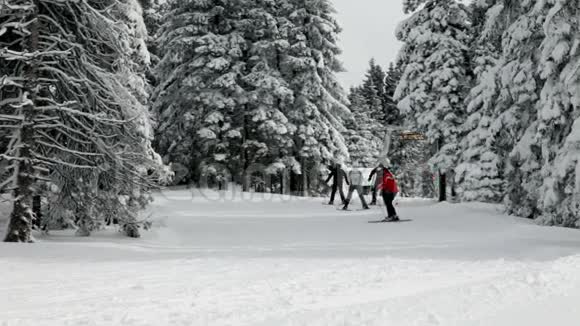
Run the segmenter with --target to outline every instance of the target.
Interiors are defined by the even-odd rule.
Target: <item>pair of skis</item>
[[[399,219],[395,220],[383,219],[384,220],[370,221],[367,223],[392,223],[405,222],[409,222],[413,220],[411,219]]]
[[[391,220],[386,218],[382,220],[373,221],[369,221],[369,223],[390,223],[405,222],[409,222],[413,220],[409,219],[403,219]],[[351,209],[346,209],[346,210],[341,207],[337,207],[336,209],[340,211],[354,211]],[[367,209],[362,208],[354,210],[355,211],[364,211],[369,210],[371,209]],[[323,205],[335,206],[326,203],[323,203]]]

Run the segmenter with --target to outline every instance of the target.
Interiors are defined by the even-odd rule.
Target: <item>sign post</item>
[[[426,135],[420,132],[415,131],[411,131],[406,128],[398,126],[387,126],[382,150],[379,157],[380,162],[384,161],[388,156],[393,137],[395,132],[399,133],[398,134],[398,139],[403,142],[416,142],[427,141],[428,139]],[[437,187],[439,190],[438,198],[439,196],[439,201],[446,201],[446,174],[440,171],[442,170],[436,169],[438,178],[437,179]],[[436,146],[439,146],[439,142],[437,142]]]
[[[447,174],[439,169],[437,169],[438,174],[439,178],[439,202],[443,202],[447,200],[447,192],[446,194],[447,188]],[[439,152],[442,142],[440,138],[437,142],[437,152]]]

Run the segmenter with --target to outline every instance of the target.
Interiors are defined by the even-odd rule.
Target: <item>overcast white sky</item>
[[[368,66],[368,62],[373,56],[381,66],[386,67],[390,61],[393,61],[396,57],[401,45],[395,37],[395,30],[400,21],[405,18],[402,7],[402,0],[332,0],[337,11],[337,18],[343,29],[340,36],[343,53],[341,58],[345,67],[348,71],[339,75],[341,81],[346,88],[360,83]]]

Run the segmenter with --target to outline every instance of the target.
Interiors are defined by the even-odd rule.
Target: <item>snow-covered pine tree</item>
[[[498,201],[505,197],[508,212],[519,216],[533,218],[540,215],[538,201],[542,178],[539,174],[543,155],[539,143],[537,132],[538,124],[536,114],[537,102],[542,84],[537,72],[540,43],[543,37],[542,23],[544,14],[532,11],[534,3],[529,1],[519,2],[498,0],[476,1],[473,30],[477,35],[472,46],[472,64],[474,73],[477,78],[468,98],[468,111],[470,115],[464,127],[467,136],[462,144],[463,151],[457,177],[464,200]],[[480,18],[485,11],[485,22]]]
[[[495,102],[500,90],[498,86],[498,75],[499,59],[502,50],[501,43],[501,35],[510,22],[506,16],[509,12],[505,7],[501,0],[477,1],[471,4],[472,24],[471,28],[472,38],[472,43],[470,48],[471,70],[475,77],[471,91],[466,101],[468,117],[463,127],[464,136],[461,145],[462,150],[459,159],[460,163],[456,169],[455,180],[458,186],[458,192],[461,200],[468,201],[501,202],[505,193],[504,166],[510,148],[506,142],[506,131],[500,128],[493,128],[492,124],[501,112],[497,112]]]
[[[369,67],[367,70],[365,77],[361,86],[362,93],[366,99],[370,110],[371,116],[376,120],[384,120],[385,114],[385,107],[387,103],[387,100],[385,84],[385,73],[381,67],[377,64],[376,64],[374,58],[369,61]]]
[[[188,171],[187,179],[192,180],[201,175],[223,177],[226,172],[239,170],[240,149],[242,142],[242,124],[245,115],[244,108],[248,100],[241,81],[247,63],[243,61],[248,45],[239,24],[244,10],[244,2],[240,0],[226,2],[201,0],[182,1],[172,0],[167,3],[168,8],[159,34],[159,45],[165,53],[156,69],[158,84],[153,95],[153,109],[158,122],[155,140],[156,148],[164,157],[165,161],[184,166]]]
[[[537,1],[531,16],[542,18],[544,38],[539,49],[539,76],[544,83],[538,103],[538,131],[536,138],[541,143],[543,164],[540,177],[544,180],[540,193],[540,201],[541,221],[546,224],[570,227],[579,227],[580,204],[580,33],[580,3],[576,1],[550,0],[548,1]]]
[[[509,152],[505,170],[506,188],[505,204],[508,212],[520,217],[535,218],[540,215],[538,204],[542,182],[540,171],[542,160],[542,153],[539,140],[536,136],[538,127],[537,108],[537,103],[542,86],[542,82],[538,75],[538,66],[539,48],[543,38],[542,19],[532,14],[533,2],[521,2],[503,1],[505,14],[508,24],[502,37],[502,47],[503,51],[498,65],[497,80],[499,90],[495,105],[495,109],[497,117],[492,124],[493,130],[500,130],[498,138],[506,143],[497,149]],[[505,156],[500,152],[500,157]]]
[[[343,69],[338,57],[341,51],[337,43],[337,34],[341,31],[333,16],[334,10],[329,0],[288,0],[281,6],[282,10],[279,14],[281,26],[289,42],[289,50],[285,53],[281,68],[283,76],[294,93],[294,103],[286,114],[290,122],[298,128],[294,136],[294,149],[293,154],[297,161],[301,163],[302,171],[315,170],[317,163],[344,162],[348,159],[348,150],[342,134],[345,130],[343,122],[343,118],[349,115],[347,96],[336,78],[336,73]],[[294,187],[307,190],[306,173],[302,173],[302,187]]]
[[[377,86],[375,84],[373,80],[367,77],[363,82],[363,83],[360,87],[361,94],[365,100],[367,105],[367,109],[369,113],[373,119],[378,120],[382,117],[383,109],[383,102]]]
[[[244,56],[245,68],[243,77],[241,78],[248,101],[244,108],[242,132],[241,170],[248,177],[257,189],[264,189],[260,184],[267,185],[263,172],[277,174],[286,169],[291,169],[298,166],[292,157],[293,137],[296,127],[290,123],[284,113],[290,108],[293,102],[293,93],[288,83],[282,76],[280,69],[283,54],[288,50],[288,42],[283,36],[278,28],[277,15],[280,9],[280,3],[271,1],[248,1],[245,10],[244,18],[239,27],[244,33],[244,37],[248,44],[248,50]],[[245,180],[244,189],[248,190],[250,180]],[[263,171],[263,167],[267,167],[267,171]]]
[[[430,141],[439,149],[430,162],[442,173],[452,172],[456,164],[460,131],[465,115],[463,104],[467,83],[466,71],[467,61],[469,17],[467,7],[455,0],[429,0],[413,1],[405,0],[404,6],[407,13],[414,13],[400,25],[397,31],[397,36],[404,44],[399,57],[405,68],[394,98],[399,101],[398,105],[409,127],[415,130],[424,132]]]
[[[115,6],[110,8],[110,12],[119,24],[118,26],[121,31],[118,36],[120,43],[123,47],[117,59],[115,71],[118,79],[138,102],[132,114],[139,138],[132,139],[133,143],[132,148],[137,149],[135,153],[145,153],[147,160],[141,161],[138,155],[134,157],[133,167],[136,172],[134,184],[119,184],[115,174],[120,172],[111,169],[105,173],[101,173],[98,178],[99,196],[106,196],[111,200],[103,200],[107,205],[98,210],[103,214],[98,214],[96,220],[117,220],[127,235],[133,237],[139,237],[138,227],[144,224],[138,218],[136,212],[147,205],[152,200],[149,191],[152,186],[142,180],[154,179],[158,182],[166,182],[169,176],[159,155],[152,149],[153,133],[148,106],[149,93],[151,89],[147,82],[146,74],[150,69],[150,54],[147,47],[148,34],[144,21],[144,14],[137,0],[119,0]]]
[[[150,64],[146,72],[147,79],[151,89],[156,85],[155,75],[154,74],[153,69],[159,62],[159,49],[156,35],[162,23],[163,12],[165,7],[165,1],[155,0],[139,0],[143,11],[143,18],[147,31],[147,38],[146,40],[147,48],[150,53]]]
[[[377,120],[373,119],[370,114],[370,110],[362,89],[353,87],[350,91],[349,96],[350,105],[349,107],[353,117],[347,119],[346,123],[347,131],[345,136],[350,156],[350,162],[352,166],[363,167],[374,167],[377,161],[382,145],[382,139],[378,137],[381,133],[382,127]]]
[[[54,175],[60,173],[74,173],[78,175],[113,173],[118,183],[133,191],[139,186],[146,189],[153,183],[135,169],[134,165],[153,166],[139,119],[144,108],[120,80],[118,66],[126,57],[122,36],[127,31],[111,12],[123,4],[112,0],[108,3],[68,2],[12,0],[0,13],[0,88],[1,129],[9,130],[10,140],[2,159],[9,161],[12,175],[7,181],[14,194],[14,205],[5,241],[16,242],[31,242],[31,228],[34,217],[32,210],[32,197],[37,194],[43,181],[54,182]],[[83,189],[52,189],[67,197],[84,199],[76,203],[73,214],[81,218],[111,204],[110,198],[98,203],[84,190],[91,187],[89,181],[76,183]],[[66,205],[55,201],[54,206]]]
[[[392,168],[397,178],[401,195],[405,197],[414,197],[433,198],[433,183],[431,179],[430,167],[427,163],[431,156],[430,146],[427,141],[407,140],[401,138],[401,134],[394,134],[392,141],[390,155],[390,159],[392,164]],[[427,172],[428,178],[424,179]]]
[[[113,165],[101,172],[87,171],[77,172],[66,167],[54,169],[51,178],[54,186],[58,191],[50,194],[50,202],[57,202],[61,205],[51,205],[48,213],[43,222],[48,226],[73,225],[78,227],[77,234],[86,236],[106,223],[114,221],[119,224],[128,236],[139,237],[139,226],[147,224],[137,218],[137,212],[152,200],[149,194],[150,186],[147,179],[161,176],[164,172],[160,159],[151,147],[152,130],[146,105],[148,96],[145,75],[149,65],[149,54],[146,47],[147,32],[144,24],[140,5],[134,0],[122,0],[114,3],[103,3],[104,6],[108,6],[110,15],[117,23],[120,50],[111,56],[115,62],[114,72],[118,80],[130,94],[120,94],[125,100],[133,102],[134,109],[130,112],[134,126],[137,130],[137,136],[127,141],[137,153],[145,154],[147,159],[143,160],[136,154],[132,167],[135,171],[134,182],[120,182],[117,174],[121,172]],[[78,207],[77,202],[92,202],[91,212],[86,211],[87,207]],[[104,8],[96,6],[96,10]],[[134,155],[127,151],[126,155]],[[79,179],[85,182],[79,183]]]
[[[385,101],[383,109],[384,111],[384,115],[381,120],[384,124],[389,125],[398,125],[402,124],[398,107],[396,102],[394,99],[395,92],[401,77],[402,73],[402,67],[391,62],[385,74]]]
[[[166,2],[162,0],[139,0],[143,13],[142,15],[144,23],[148,32],[147,42],[152,42],[149,44],[154,44],[153,42],[155,41],[154,37],[156,33],[160,27],[162,21],[163,7]]]

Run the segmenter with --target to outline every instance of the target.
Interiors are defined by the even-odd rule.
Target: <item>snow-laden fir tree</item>
[[[481,0],[473,3],[473,21],[472,32],[474,36],[471,48],[471,69],[475,77],[475,82],[467,99],[467,111],[469,115],[463,127],[465,135],[461,144],[462,149],[456,179],[459,185],[459,192],[462,199],[497,202],[505,198],[509,212],[526,217],[534,217],[538,212],[536,205],[539,186],[538,172],[540,155],[534,136],[537,125],[535,113],[539,90],[537,74],[537,50],[542,36],[540,23],[537,16],[530,15],[531,2],[520,2],[497,0]]]
[[[153,68],[158,64],[160,59],[159,57],[160,53],[156,36],[162,22],[163,12],[165,7],[165,1],[155,0],[139,0],[143,11],[142,17],[147,31],[146,45],[150,56],[150,63],[147,67],[146,74],[148,83],[150,88],[153,88],[156,84]]]
[[[138,189],[148,189],[153,183],[137,166],[156,169],[143,125],[143,107],[132,90],[126,87],[120,77],[127,59],[127,27],[116,15],[126,3],[118,1],[100,2],[68,2],[11,0],[0,13],[0,94],[1,128],[9,131],[10,140],[2,159],[9,161],[12,175],[6,182],[14,193],[14,204],[5,241],[31,242],[31,227],[35,217],[32,211],[32,197],[40,192],[41,185],[46,180],[62,198],[76,198],[75,207],[68,207],[59,201],[50,203],[82,220],[86,214],[101,214],[101,210],[109,206],[126,208],[121,213],[135,214],[136,205],[116,205],[114,201],[124,199],[107,197],[111,190],[108,185],[93,183],[105,174],[113,176],[116,186],[122,186],[129,198]],[[76,187],[72,189],[59,187],[55,182],[57,173],[68,180],[81,176],[91,176],[90,180],[77,178]],[[102,201],[94,200],[89,190],[102,196]]]
[[[195,0],[181,1],[174,0],[169,2],[163,25],[159,32],[159,45],[163,52],[163,56],[155,71],[158,83],[153,95],[153,105],[155,117],[158,121],[155,140],[157,149],[167,162],[183,165],[188,172],[188,178],[192,179],[196,174],[215,176],[221,176],[228,170],[233,171],[240,166],[229,166],[230,163],[239,163],[240,150],[243,135],[241,128],[245,114],[244,109],[248,99],[243,87],[241,78],[247,65],[243,60],[248,48],[247,42],[244,38],[244,32],[239,25],[244,9],[244,2],[240,0],[224,2],[220,1]]]
[[[536,138],[541,143],[542,161],[541,177],[544,182],[540,192],[541,221],[547,224],[571,227],[579,227],[580,199],[580,33],[580,3],[576,1],[550,0],[548,1],[537,1],[531,15],[542,19],[542,27],[545,36],[539,48],[539,77],[544,82],[538,104],[538,127]]]
[[[345,92],[336,78],[336,73],[342,71],[342,65],[338,58],[340,51],[337,39],[340,29],[333,15],[334,10],[329,0],[286,0],[282,6],[282,10],[279,14],[281,25],[289,43],[289,50],[285,53],[281,69],[283,76],[294,93],[294,101],[292,107],[285,113],[290,122],[297,127],[294,137],[294,156],[301,165],[303,171],[315,170],[318,163],[345,162],[348,158],[348,151],[343,135],[344,130],[343,118],[350,114],[347,106],[348,100]],[[306,173],[302,173],[302,190],[307,188]]]
[[[433,185],[433,181],[431,177],[431,170],[427,162],[431,157],[431,150],[432,146],[426,141],[410,140],[402,139],[400,134],[393,136],[389,158],[392,164],[392,169],[396,176],[399,186],[400,194],[405,197],[415,197],[430,198],[434,197]]]
[[[469,95],[466,101],[468,117],[463,127],[464,136],[461,145],[462,150],[459,159],[460,163],[456,169],[455,181],[458,185],[458,192],[461,199],[467,201],[501,202],[505,193],[504,165],[510,148],[506,142],[507,132],[501,128],[496,128],[493,124],[501,112],[497,111],[495,106],[497,97],[500,90],[498,78],[499,60],[501,53],[501,38],[503,31],[510,25],[509,16],[510,11],[501,0],[474,1],[471,6],[472,20],[471,31],[472,35],[471,54],[471,70],[475,78]]]
[[[397,88],[395,98],[409,128],[425,133],[431,143],[437,145],[439,149],[430,162],[442,173],[451,172],[455,167],[458,154],[458,145],[461,129],[465,116],[463,101],[465,97],[467,82],[466,71],[467,61],[469,17],[467,9],[464,5],[454,0],[425,0],[421,1],[404,1],[406,12],[413,14],[402,23],[397,30],[397,36],[404,44],[399,57],[405,69]]]
[[[399,110],[397,103],[394,99],[395,92],[401,77],[402,73],[402,67],[398,64],[391,62],[385,74],[385,101],[383,107],[384,115],[381,119],[382,122],[387,125],[401,125],[402,123]]]
[[[362,83],[359,87],[361,93],[365,98],[370,109],[372,118],[384,125],[396,125],[401,123],[399,116],[399,111],[393,97],[395,91],[401,75],[400,69],[396,68],[392,62],[386,72],[382,67],[376,63],[374,59],[371,59],[366,73]]]
[[[363,83],[360,87],[360,92],[364,99],[368,108],[368,111],[372,118],[379,121],[379,117],[382,117],[383,109],[383,103],[377,87],[373,80],[367,77],[363,82]]]
[[[344,128],[341,116],[348,114],[346,97],[334,74],[342,69],[336,55],[340,52],[336,43],[336,34],[339,30],[332,16],[333,10],[327,1],[275,1],[241,0],[229,1],[170,1],[165,21],[159,33],[160,46],[166,52],[156,70],[159,84],[154,93],[154,111],[158,120],[156,143],[165,160],[185,166],[191,180],[198,171],[201,175],[218,174],[229,171],[239,178],[252,166],[263,165],[274,175],[287,168],[295,176],[302,175],[301,180],[293,183],[295,188],[307,183],[305,169],[310,169],[319,163],[345,159],[348,154],[342,135]]]
[[[143,21],[146,27],[148,33],[147,40],[146,40],[150,46],[149,47],[150,52],[152,49],[157,50],[154,42],[155,40],[155,35],[160,27],[162,21],[163,13],[163,8],[166,2],[162,0],[139,0],[142,9],[142,13]]]
[[[289,44],[278,25],[279,2],[247,0],[227,3],[220,7],[220,1],[169,2],[169,17],[177,17],[163,25],[160,40],[164,49],[169,49],[157,69],[160,83],[155,95],[155,103],[159,121],[158,142],[168,161],[185,164],[192,175],[199,166],[203,175],[220,178],[225,174],[233,174],[239,183],[248,169],[261,169],[257,165],[266,166],[269,172],[274,174],[286,168],[300,170],[292,151],[295,128],[285,115],[293,105],[293,93],[287,81],[282,75],[281,69]],[[189,100],[180,102],[184,93]],[[179,98],[173,102],[172,97]]]
[[[365,77],[361,86],[360,86],[362,94],[367,101],[367,105],[369,106],[371,117],[376,120],[384,120],[385,113],[384,109],[387,101],[385,83],[385,73],[382,68],[382,67],[377,64],[374,59],[371,59]]]
[[[382,138],[379,137],[384,129],[379,122],[371,117],[372,112],[366,100],[362,89],[353,87],[350,91],[349,96],[350,105],[349,107],[352,115],[346,122],[347,131],[345,136],[349,151],[351,165],[357,167],[375,167],[382,145]]]
[[[136,153],[145,153],[148,159],[142,160],[139,155],[132,154],[128,150],[125,154],[134,156],[133,168],[135,172],[133,183],[119,183],[118,176],[119,171],[114,167],[108,169],[98,174],[79,175],[71,171],[64,170],[54,174],[55,183],[58,187],[65,186],[73,189],[78,183],[77,179],[82,179],[86,182],[81,187],[87,184],[94,185],[94,194],[87,190],[80,190],[74,193],[90,193],[89,197],[95,201],[95,213],[76,216],[77,234],[82,235],[89,235],[94,230],[100,228],[103,223],[114,221],[121,225],[126,234],[133,237],[139,237],[138,227],[145,224],[138,219],[137,212],[152,200],[149,191],[151,187],[146,180],[150,178],[165,178],[167,175],[160,158],[153,150],[151,144],[153,137],[147,106],[149,88],[147,84],[145,74],[149,70],[150,56],[146,46],[147,32],[143,19],[143,14],[139,3],[134,0],[120,0],[115,3],[109,3],[109,11],[112,17],[117,23],[119,45],[122,47],[117,54],[114,71],[118,80],[131,94],[120,94],[126,99],[132,101],[135,109],[130,113],[134,124],[138,131],[140,137],[129,140]],[[51,202],[59,202],[63,204],[52,208],[49,217],[62,219],[64,203],[72,203],[74,209],[74,204],[83,200],[79,198],[69,198],[68,192],[60,191],[51,198]]]
[[[510,23],[502,37],[502,53],[498,66],[497,78],[499,91],[495,106],[497,118],[493,122],[493,130],[502,130],[498,137],[506,142],[500,149],[509,151],[508,159],[505,167],[506,189],[505,201],[508,212],[521,217],[534,218],[539,215],[538,204],[542,182],[540,172],[542,161],[542,156],[539,140],[536,136],[538,124],[537,117],[537,103],[542,85],[541,81],[538,77],[538,52],[543,36],[542,21],[536,16],[530,14],[534,4],[530,2],[513,3],[505,1],[505,8],[509,11]],[[505,156],[500,151],[500,157]]]
[[[282,170],[296,168],[297,164],[292,156],[293,138],[296,127],[290,123],[285,114],[293,104],[294,97],[288,82],[284,79],[280,70],[284,53],[288,50],[289,44],[278,27],[277,13],[280,9],[280,3],[269,1],[249,1],[240,27],[244,32],[244,37],[248,44],[248,50],[244,55],[245,68],[243,77],[241,78],[248,101],[243,107],[242,130],[242,139],[240,161],[242,165],[240,169],[248,178],[252,177],[252,184],[267,184],[264,173],[279,174]],[[244,189],[248,190],[248,180],[246,180]]]

